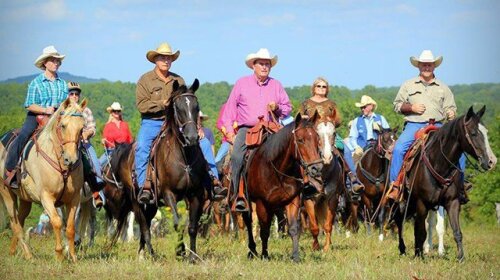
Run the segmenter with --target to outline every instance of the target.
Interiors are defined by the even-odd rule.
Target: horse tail
[[[92,200],[87,200],[89,201],[81,202],[80,205],[79,221],[78,228],[78,234],[80,237],[80,239],[83,239],[87,231],[87,226],[91,225],[90,224],[91,214],[93,205],[92,204]]]
[[[324,224],[324,222],[326,219],[328,207],[328,201],[327,196],[323,195],[321,195],[316,199],[315,206],[315,211],[317,220],[319,224]]]
[[[130,212],[131,211],[120,211],[120,212],[116,220],[117,220],[116,230],[115,231],[111,238],[110,248],[116,244],[116,242],[123,233],[126,227],[128,219],[127,218]],[[121,208],[124,209],[125,207]]]
[[[7,226],[7,212],[5,203],[1,195],[0,198],[0,230],[2,230],[6,228]]]

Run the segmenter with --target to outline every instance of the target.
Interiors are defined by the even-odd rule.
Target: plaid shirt
[[[50,80],[45,77],[44,73],[40,73],[34,80],[30,82],[26,98],[24,105],[26,108],[33,104],[35,104],[45,108],[48,107],[53,107],[57,108],[68,96],[68,89],[67,85],[65,81],[58,77],[53,81]]]
[[[89,138],[95,135],[96,129],[96,123],[93,116],[92,111],[87,107],[86,107],[83,112],[82,114],[85,121],[85,125],[84,126],[83,131],[92,131],[92,135]]]

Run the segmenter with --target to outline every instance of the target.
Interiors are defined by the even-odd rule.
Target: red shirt
[[[106,148],[114,148],[115,144],[124,143],[131,143],[133,139],[127,122],[123,121],[120,121],[119,128],[115,122],[110,122],[105,125],[103,133],[103,137],[107,140],[105,144]]]

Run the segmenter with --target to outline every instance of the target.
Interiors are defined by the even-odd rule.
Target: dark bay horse
[[[305,182],[309,181],[321,192],[323,192],[321,177],[322,161],[318,151],[319,139],[314,127],[314,116],[311,120],[303,119],[299,113],[293,123],[289,124],[275,134],[269,136],[264,143],[255,150],[246,166],[246,180],[249,199],[256,204],[256,210],[259,221],[262,246],[262,258],[269,259],[268,242],[272,218],[275,212],[285,206],[288,224],[288,230],[293,242],[292,260],[300,262],[299,249],[299,230],[298,215],[300,204],[300,194]],[[243,212],[243,218],[247,229],[248,237],[249,258],[257,256],[256,245],[252,231],[252,220],[250,212]]]
[[[403,238],[403,222],[405,217],[415,216],[414,228],[415,244],[415,255],[423,257],[423,245],[426,238],[425,220],[429,210],[433,209],[438,206],[444,206],[449,216],[450,223],[458,250],[457,257],[460,262],[464,259],[464,254],[462,240],[462,234],[459,222],[460,209],[459,196],[459,188],[463,188],[460,178],[460,171],[458,167],[459,158],[465,152],[480,162],[481,167],[486,170],[490,170],[496,165],[497,159],[493,153],[488,141],[487,130],[480,120],[485,111],[485,106],[475,114],[471,106],[466,114],[444,125],[438,130],[430,134],[427,141],[422,148],[418,159],[414,163],[407,175],[407,182],[411,183],[405,190],[404,196],[407,202],[407,209],[403,211],[396,211],[394,219],[398,228],[399,242],[399,249],[401,254],[405,254],[406,248]]]
[[[122,155],[129,160],[121,163],[118,174],[124,185],[124,189],[128,189],[130,201],[137,221],[140,227],[141,235],[139,252],[141,256],[144,252],[144,247],[147,246],[148,253],[154,256],[154,252],[151,243],[150,226],[157,209],[162,203],[171,206],[176,224],[178,219],[176,207],[177,202],[186,199],[189,210],[189,225],[188,230],[190,238],[190,260],[195,262],[196,254],[196,239],[198,231],[198,224],[202,211],[203,203],[205,199],[205,190],[207,186],[202,185],[211,182],[207,168],[207,164],[199,145],[197,123],[199,108],[198,102],[195,92],[199,86],[197,78],[191,87],[180,86],[175,80],[173,86],[174,91],[171,96],[166,111],[166,128],[162,132],[152,159],[154,168],[152,179],[156,182],[155,193],[158,204],[144,206],[137,203],[132,180],[131,172],[133,165],[133,156]],[[178,254],[186,254],[184,244],[180,244]],[[119,226],[124,224],[123,220],[119,220]],[[122,219],[127,216],[122,215]]]
[[[383,228],[385,217],[385,207],[381,207],[381,201],[387,185],[387,178],[389,167],[389,162],[391,158],[393,146],[397,138],[397,133],[398,127],[391,129],[383,129],[376,142],[368,147],[363,154],[356,166],[356,172],[358,179],[364,184],[365,189],[361,196],[361,201],[366,210],[365,217],[367,225],[369,233],[376,214],[379,228],[379,240],[383,241]],[[357,222],[359,203],[353,203],[352,222],[357,225],[352,228],[358,229]]]

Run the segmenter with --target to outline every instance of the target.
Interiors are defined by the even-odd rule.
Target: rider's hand
[[[456,115],[455,116],[455,111],[450,109],[450,111],[449,109],[446,113],[447,117],[448,120],[452,120],[455,119]]]
[[[198,134],[200,139],[206,138],[205,137],[205,135],[203,129],[199,128],[201,129],[198,129]]]
[[[420,115],[424,113],[426,109],[425,105],[423,104],[412,104],[412,111],[415,113]]]
[[[55,112],[55,108],[53,107],[46,107],[44,111],[44,114],[51,115]]]
[[[271,102],[268,104],[268,108],[272,111],[276,111],[279,107],[275,102]]]
[[[362,148],[358,146],[359,147],[356,147],[354,152],[354,156],[360,157],[362,156],[364,151],[363,150]]]

